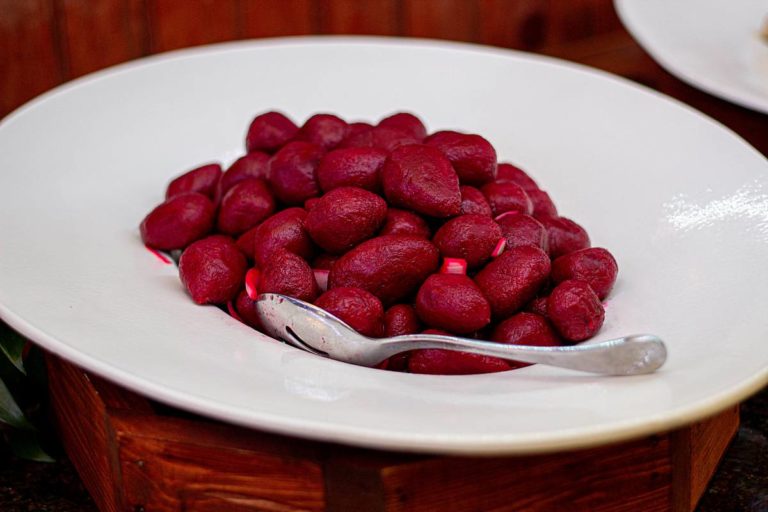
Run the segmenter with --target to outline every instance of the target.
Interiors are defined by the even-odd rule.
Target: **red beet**
[[[308,214],[305,221],[305,227],[316,244],[328,252],[335,254],[342,254],[363,241],[374,236],[386,219],[387,213],[387,206],[385,201],[377,195],[357,187],[343,187],[332,190],[320,198],[317,204]]]
[[[392,115],[381,120],[377,126],[395,129],[408,134],[419,141],[423,140],[427,136],[427,131],[424,125],[420,119],[414,115],[406,112],[400,112]]]
[[[488,202],[492,210],[494,217],[507,212],[513,211],[530,215],[533,209],[532,203],[524,190],[518,185],[508,182],[492,182],[483,186],[481,190]]]
[[[318,145],[327,151],[336,147],[340,142],[346,138],[348,130],[348,126],[346,122],[334,115],[328,114],[316,114],[308,119],[297,134],[296,140],[303,140]]]
[[[548,317],[558,331],[565,339],[576,342],[585,340],[595,335],[602,326],[604,319],[604,309],[598,297],[589,285],[583,281],[573,280],[566,280],[557,285],[550,295],[547,304]]]
[[[384,235],[364,242],[348,252],[335,262],[329,276],[329,288],[348,286],[362,288],[376,295],[386,306],[404,299],[414,292],[425,279],[437,269],[439,261],[438,250],[431,242],[417,237],[404,235]]]
[[[264,151],[270,153],[274,152],[294,138],[298,131],[298,127],[289,119],[284,115],[278,112],[267,112],[254,118],[249,127],[246,139],[246,146],[247,152],[260,151]]]
[[[523,245],[533,245],[541,248],[544,252],[548,252],[549,245],[547,231],[541,223],[532,217],[524,214],[510,212],[497,217],[496,221],[500,227],[503,235],[507,243],[506,248],[510,248]]]
[[[307,214],[302,208],[295,207],[280,211],[260,224],[253,238],[254,258],[258,266],[263,267],[271,258],[273,254],[281,250],[286,250],[308,260],[315,254],[315,246],[305,228],[304,222]]]
[[[219,188],[221,196],[239,182],[252,178],[261,179],[267,181],[269,178],[269,162],[270,156],[264,152],[254,151],[239,158],[228,168],[221,178]]]
[[[318,256],[313,260],[312,267],[317,270],[330,270],[338,258],[339,256],[325,253]]]
[[[414,307],[406,304],[396,304],[388,309],[385,313],[384,318],[384,336],[389,337],[411,334],[415,334],[421,330],[421,325]]]
[[[563,217],[543,217],[538,219],[547,229],[549,245],[549,252],[552,259],[579,250],[590,247],[590,240],[588,235],[584,228],[570,219]]]
[[[384,226],[379,233],[379,235],[411,235],[429,239],[431,235],[430,229],[426,221],[418,215],[412,212],[393,208],[389,208]]]
[[[161,250],[171,250],[182,249],[191,243],[203,237],[210,232],[213,226],[215,209],[213,203],[205,196],[199,193],[188,193],[171,198],[153,209],[143,220],[140,226],[140,231],[143,242],[148,246]]]
[[[383,325],[384,311],[381,301],[376,297],[363,289],[351,287],[338,287],[325,292],[316,300],[315,305],[339,318],[361,334],[371,337],[381,337],[383,332]]]
[[[352,136],[346,138],[339,146],[340,148],[363,147],[381,149],[390,152],[400,146],[405,145],[420,143],[421,139],[416,138],[409,134],[398,129],[384,126],[376,126],[369,130],[360,132]]]
[[[284,146],[270,159],[270,184],[275,195],[283,202],[290,205],[302,205],[308,198],[320,196],[320,190],[316,175],[316,169],[323,154],[323,149],[314,144],[300,141],[293,141]]]
[[[452,274],[433,274],[421,285],[416,298],[416,310],[420,319],[428,326],[461,334],[465,334],[485,327],[490,321],[491,312],[488,302],[472,279],[464,275]]]
[[[243,322],[252,327],[258,330],[262,330],[261,323],[256,306],[256,301],[251,299],[245,291],[241,291],[238,295],[235,304],[235,310]]]
[[[465,260],[469,269],[478,267],[488,260],[502,235],[502,230],[492,218],[483,215],[471,214],[456,217],[446,222],[437,232],[433,238],[433,242],[438,248],[443,258],[461,258]]]
[[[510,316],[519,309],[533,297],[548,277],[550,270],[550,260],[546,253],[537,247],[531,246],[518,246],[506,250],[501,255],[490,262],[476,275],[475,281],[490,304],[494,316],[498,318],[505,318]]]
[[[179,274],[182,282],[196,304],[223,304],[233,299],[241,288],[247,265],[246,260],[231,238],[220,235],[215,235],[198,241],[192,244],[182,253],[179,264]]]
[[[408,367],[411,373],[443,375],[458,375],[488,373],[510,370],[510,366],[505,360],[493,357],[461,352],[438,349],[423,349],[411,352],[408,361]],[[425,334],[450,335],[450,333],[434,329],[430,329],[422,332]]]
[[[391,153],[382,170],[382,182],[385,195],[392,206],[406,208],[428,216],[442,218],[458,215],[461,205],[461,197],[458,178],[450,163],[440,151],[430,146],[415,144],[400,147]]]
[[[217,227],[220,232],[234,236],[240,235],[263,221],[275,211],[275,202],[269,189],[264,181],[259,179],[248,179],[237,184],[227,191],[222,198],[217,221]]]
[[[259,226],[255,226],[247,231],[241,235],[236,239],[236,244],[241,251],[247,259],[252,261],[254,257],[255,245],[255,238],[258,231]]]
[[[314,208],[318,203],[320,200],[319,196],[307,199],[304,203],[304,209],[308,212]]]
[[[539,189],[526,190],[533,206],[533,211],[532,215],[537,218],[548,217],[556,217],[558,214],[557,209],[547,192]]]
[[[473,187],[464,185],[460,187],[461,199],[461,205],[460,214],[476,214],[492,217],[492,211],[490,206],[481,191]]]
[[[348,124],[347,137],[348,138],[355,136],[360,133],[368,131],[374,127],[370,123],[364,122],[354,122]]]
[[[427,138],[425,144],[438,148],[448,158],[456,172],[462,184],[473,185],[481,185],[495,179],[497,173],[496,152],[492,145],[485,139],[479,135],[458,133],[454,131],[439,131]]]
[[[525,309],[527,312],[534,313],[538,315],[547,318],[547,304],[548,296],[540,296],[533,299],[526,305]]]
[[[545,318],[539,315],[527,312],[522,312],[516,314],[497,325],[492,334],[491,339],[498,342],[523,345],[549,347],[562,345],[558,336],[553,330]],[[509,361],[511,366],[520,367],[527,366],[527,364]]]
[[[355,186],[373,192],[378,192],[380,188],[380,171],[387,157],[387,152],[377,148],[345,148],[332,151],[323,157],[317,169],[317,176],[321,189],[325,192],[344,186]]]
[[[216,189],[222,174],[222,167],[218,164],[208,164],[191,170],[175,178],[168,186],[166,192],[166,200],[179,195],[192,192],[200,193],[212,199],[215,197]]]
[[[508,163],[498,163],[496,182],[509,182],[514,183],[522,187],[527,192],[531,190],[538,190],[539,188],[536,182],[526,173],[520,168]]]
[[[552,278],[556,284],[571,279],[583,281],[590,285],[598,296],[600,300],[604,300],[609,294],[615,282],[619,270],[615,259],[610,252],[603,248],[587,248],[561,256],[554,260],[552,264]]]
[[[257,286],[258,293],[276,293],[290,296],[308,302],[312,302],[317,298],[319,291],[313,271],[304,259],[290,252],[283,250],[273,254],[263,267]]]

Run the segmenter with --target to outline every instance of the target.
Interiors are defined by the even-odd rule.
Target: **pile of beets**
[[[554,346],[583,341],[595,335],[604,323],[603,301],[615,282],[618,269],[614,257],[604,248],[591,248],[588,234],[578,223],[560,215],[548,194],[521,169],[508,163],[498,163],[494,147],[482,136],[442,130],[428,135],[424,124],[411,113],[397,113],[375,124],[347,122],[331,114],[315,114],[300,127],[280,112],[257,115],[248,129],[245,154],[224,171],[219,164],[209,164],[186,172],[169,183],[164,201],[147,215],[139,227],[146,246],[161,251],[183,250],[179,263],[180,279],[196,304],[227,305],[233,317],[260,330],[255,300],[260,293],[282,293],[312,303],[335,315],[365,336],[378,337],[424,332],[456,335],[524,345]],[[380,368],[431,374],[465,374],[501,371],[521,367],[523,363],[460,352],[430,349],[399,354],[381,363]]]

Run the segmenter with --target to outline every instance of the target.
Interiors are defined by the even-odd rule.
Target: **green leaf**
[[[30,430],[34,428],[28,421],[14,399],[4,382],[0,379],[0,421],[8,424],[16,428]]]
[[[42,449],[37,433],[33,431],[26,431],[16,430],[8,433],[8,439],[11,450],[16,456],[24,459],[42,462],[52,462],[56,461]]]
[[[22,355],[24,347],[28,341],[4,323],[0,321],[0,350],[15,367],[22,373],[26,374],[23,362]]]

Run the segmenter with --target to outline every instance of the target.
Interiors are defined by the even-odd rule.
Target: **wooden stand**
[[[294,439],[226,425],[166,408],[91,375],[55,357],[48,356],[49,379],[53,405],[64,446],[101,511],[198,511],[202,512],[247,511],[525,511],[529,510],[608,511],[692,511],[738,427],[738,406],[688,427],[625,443],[565,453],[497,458],[478,458],[390,453]]]

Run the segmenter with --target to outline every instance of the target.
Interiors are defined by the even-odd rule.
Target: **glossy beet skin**
[[[497,216],[507,212],[516,212],[530,215],[533,210],[533,206],[527,194],[520,186],[513,183],[502,182],[504,183],[491,182],[483,186],[481,190],[490,206],[494,216]]]
[[[182,254],[179,263],[179,274],[182,282],[196,304],[224,304],[235,297],[242,286],[247,264],[245,258],[231,238],[220,235],[215,235],[198,241],[189,246]]]
[[[443,218],[456,215],[460,212],[461,198],[458,178],[449,161],[439,150],[426,145],[414,144],[400,147],[392,152],[385,163],[381,173],[383,187],[386,198],[392,206],[405,208],[432,217]]]
[[[208,164],[193,169],[172,180],[168,186],[166,192],[166,200],[179,195],[192,192],[200,193],[212,199],[215,199],[216,190],[222,175],[222,167],[218,164]]]
[[[257,311],[256,301],[250,298],[244,289],[238,294],[234,305],[236,311],[244,323],[258,330],[262,330],[261,322]]]
[[[417,315],[416,311],[413,306],[406,304],[397,304],[386,310],[384,317],[384,337],[391,337],[418,333],[421,329],[421,324]]]
[[[317,178],[321,189],[325,192],[344,186],[355,186],[373,192],[380,192],[380,172],[387,157],[388,152],[377,148],[346,148],[332,151],[326,154],[321,160],[317,169]]]
[[[518,167],[508,163],[498,163],[496,181],[499,182],[509,182],[514,183],[522,187],[527,192],[531,190],[538,190],[539,188],[536,182],[524,171]]]
[[[319,199],[316,205],[308,214],[305,221],[306,229],[316,244],[326,251],[333,254],[342,254],[362,242],[374,236],[383,224],[387,215],[387,204],[380,196],[356,187],[341,187],[327,193]]]
[[[548,278],[551,266],[549,257],[540,248],[532,246],[519,246],[506,250],[499,256],[486,265],[475,277],[475,281],[490,304],[494,317],[499,318],[505,318],[509,317],[534,297],[536,293]]]
[[[566,254],[590,247],[590,240],[588,235],[584,228],[570,219],[563,217],[543,217],[538,220],[547,228],[549,247],[549,252],[552,260]]]
[[[383,333],[384,310],[381,302],[378,298],[363,289],[351,287],[338,287],[325,292],[316,300],[315,305],[339,318],[362,335],[372,337],[381,337]]]
[[[488,141],[479,135],[458,133],[454,131],[440,131],[427,138],[425,143],[438,149],[448,158],[457,174],[461,183],[465,185],[482,185],[495,179],[497,172],[496,151]]]
[[[460,334],[465,334],[484,328],[490,321],[491,313],[489,304],[475,283],[467,275],[455,274],[433,274],[421,285],[416,298],[416,311],[421,321],[430,327],[441,329]]]
[[[338,147],[343,148],[361,147],[370,148],[377,148],[385,151],[390,152],[403,145],[416,144],[421,143],[422,140],[398,129],[385,126],[377,126],[367,130],[362,130],[355,134],[346,138]]]
[[[478,267],[487,261],[502,236],[502,230],[492,218],[481,215],[471,214],[456,217],[448,221],[438,230],[433,238],[433,242],[438,248],[443,258],[463,258],[470,269]]]
[[[188,193],[173,197],[156,207],[145,217],[140,225],[140,234],[145,245],[156,249],[169,251],[183,248],[208,234],[213,227],[215,207],[208,197],[199,193]]]
[[[329,290],[338,287],[358,287],[370,292],[378,297],[386,306],[405,299],[414,292],[425,279],[437,269],[439,262],[438,250],[431,242],[417,237],[405,235],[387,235],[377,237],[362,243],[337,260],[330,272],[329,279]]]
[[[605,314],[604,309],[598,297],[589,285],[583,281],[567,280],[557,285],[549,296],[547,303],[548,318],[565,340],[576,342],[585,340],[595,335],[602,326]]]
[[[516,314],[497,325],[491,336],[491,340],[497,342],[531,346],[552,347],[562,345],[558,336],[544,317],[530,312],[522,312]],[[527,364],[518,362],[508,361],[512,367],[520,367],[527,366]]]
[[[262,151],[269,153],[273,153],[294,138],[298,132],[298,127],[288,118],[284,114],[277,112],[268,112],[263,114],[256,116],[250,124],[246,138],[246,148],[247,152]]]
[[[398,130],[407,134],[420,141],[426,137],[427,131],[422,121],[414,115],[406,112],[402,112],[394,114],[383,119],[378,124],[379,127],[383,127]]]
[[[219,195],[223,195],[231,188],[238,183],[245,180],[253,178],[268,181],[269,177],[269,164],[270,156],[264,152],[256,151],[247,154],[237,159],[224,173],[219,184]]]
[[[586,282],[595,292],[600,300],[604,300],[609,294],[616,280],[618,272],[618,267],[615,259],[610,252],[603,248],[587,248],[561,256],[552,262],[552,279],[556,284],[567,280],[574,279]]]
[[[509,370],[511,366],[504,360],[499,358],[462,352],[437,349],[422,349],[411,352],[408,359],[408,368],[411,373],[441,375],[460,375],[490,373]],[[436,329],[427,329],[423,334],[448,335],[452,334]]]
[[[315,253],[316,249],[305,227],[305,221],[307,214],[302,208],[295,207],[283,210],[275,214],[258,226],[253,238],[253,258],[259,267],[265,266],[276,252],[287,250],[307,260],[311,259]]]
[[[500,227],[503,235],[506,240],[506,249],[523,245],[533,245],[540,248],[547,253],[549,249],[547,229],[541,223],[532,217],[524,214],[516,213],[503,214],[495,220]]]
[[[484,215],[490,217],[492,216],[492,210],[485,197],[479,189],[469,186],[460,186],[461,200],[460,215],[473,214]]]
[[[533,208],[532,215],[536,218],[558,217],[558,213],[557,208],[547,192],[539,189],[534,189],[532,190],[525,190],[531,202]]]
[[[296,140],[301,140],[315,144],[327,151],[333,149],[346,138],[348,131],[348,126],[346,122],[335,115],[329,114],[316,114],[309,118],[301,128],[296,136]]]
[[[319,294],[319,289],[313,272],[307,262],[299,256],[284,250],[273,254],[267,263],[262,268],[257,287],[258,293],[276,293],[286,295],[307,302],[313,302]]]
[[[307,142],[295,141],[284,145],[270,160],[269,181],[273,192],[280,201],[289,205],[302,205],[307,199],[320,196],[320,189],[316,174],[316,169],[324,153],[321,147]]]
[[[236,184],[225,193],[221,200],[217,221],[217,229],[221,232],[233,236],[237,236],[256,226],[274,213],[276,206],[275,201],[266,183],[260,179],[248,179]]]
[[[389,207],[384,225],[378,235],[411,235],[429,239],[431,235],[430,229],[426,221],[418,215],[412,212]]]

